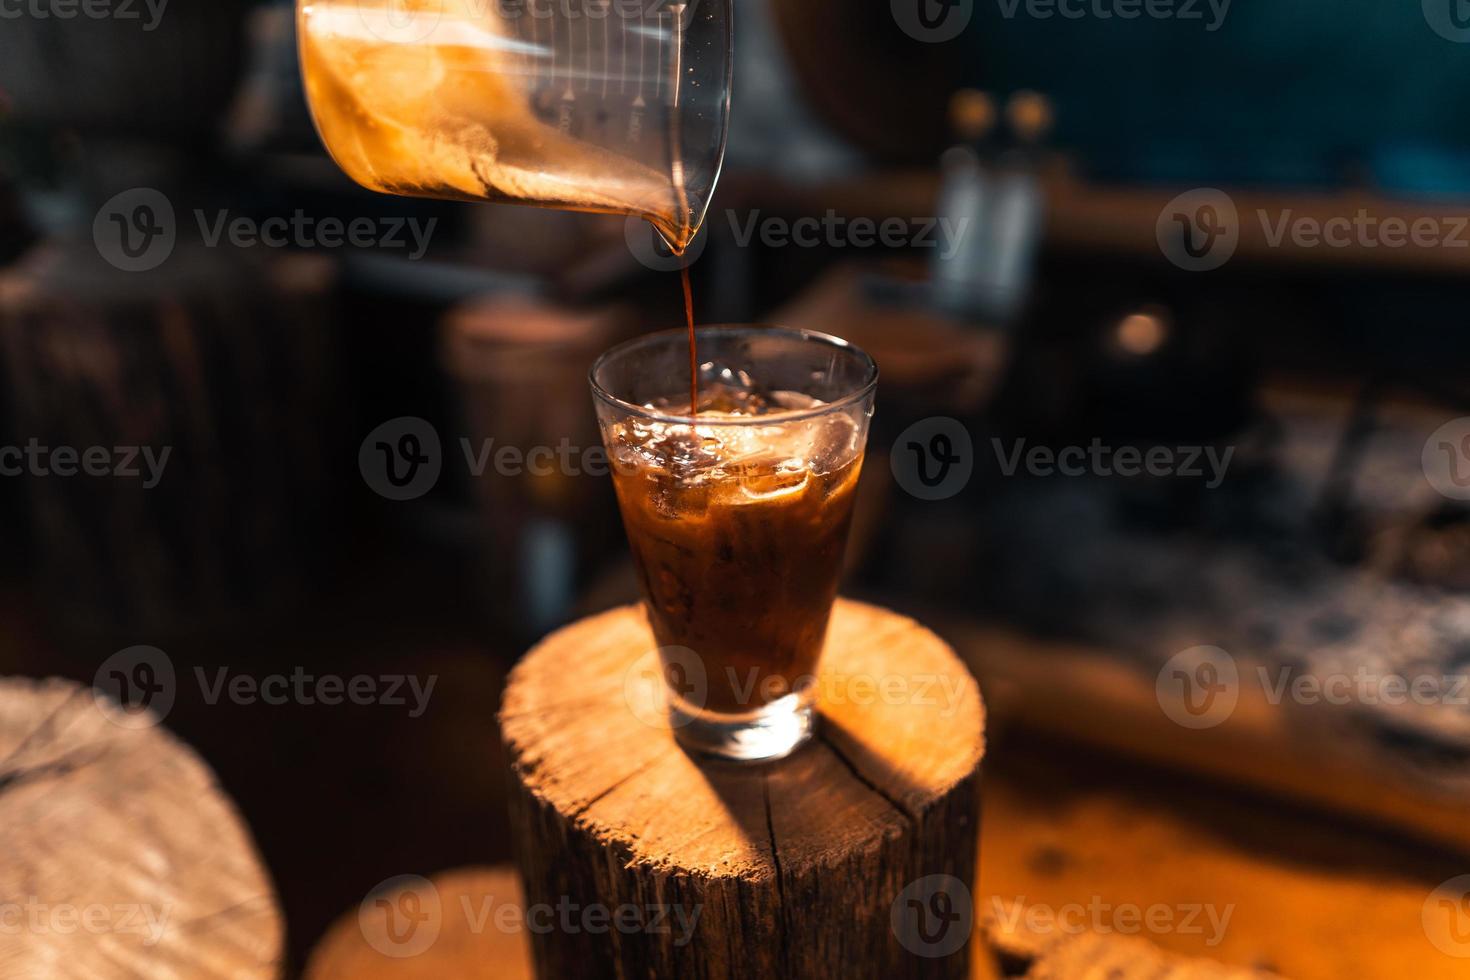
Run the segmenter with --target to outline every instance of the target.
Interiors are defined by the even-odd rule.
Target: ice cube
[[[782,460],[773,466],[769,462],[748,464],[742,467],[739,479],[741,491],[745,498],[754,501],[770,501],[778,498],[798,495],[803,492],[811,476],[811,470],[798,459]]]
[[[747,372],[718,361],[707,361],[700,366],[700,379],[702,384],[706,383],[737,391],[756,391],[757,385]]]
[[[699,377],[700,410],[735,415],[756,415],[769,411],[770,403],[763,388],[745,371],[720,361],[707,361],[700,366]]]

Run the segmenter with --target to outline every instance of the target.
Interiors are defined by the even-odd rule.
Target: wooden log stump
[[[23,465],[6,460],[29,498],[29,523],[41,595],[62,627],[83,634],[159,633],[229,628],[289,609],[305,589],[314,546],[331,510],[332,334],[330,310],[336,267],[318,255],[279,255],[257,260],[183,241],[160,268],[141,274],[110,266],[93,242],[76,240],[36,248],[0,275],[0,380],[13,413],[4,443],[41,453]],[[91,452],[94,462],[85,470],[76,461]]]
[[[639,607],[624,607],[578,622],[548,637],[525,657],[510,677],[499,717],[513,768],[512,811],[529,915],[534,960],[541,977],[962,977],[968,975],[984,711],[977,685],[947,645],[916,622],[876,607],[838,600],[817,685],[821,722],[815,740],[781,763],[750,766],[696,760],[681,750],[662,717],[653,638]]]
[[[6,831],[0,882],[0,977],[115,977],[266,978],[281,974],[283,925],[272,887],[242,821],[205,764],[188,748],[145,716],[127,714],[71,682],[0,679],[0,824]]]
[[[517,873],[508,866],[461,868],[425,879],[408,876],[369,896],[372,901],[350,910],[337,920],[313,951],[304,974],[305,980],[529,980],[533,976],[524,920],[524,901]],[[406,901],[418,901],[428,914],[418,925],[426,934],[408,933],[377,904],[380,898],[390,910],[403,907]]]

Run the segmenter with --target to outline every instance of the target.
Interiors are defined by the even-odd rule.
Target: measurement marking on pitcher
[[[641,140],[646,102],[644,98],[645,83],[646,43],[646,21],[644,13],[640,10],[638,34],[639,40],[639,52],[637,72],[637,95],[632,103],[627,132],[627,141],[635,144]]]
[[[535,52],[534,56],[528,54],[528,57],[533,57],[534,70],[531,74],[539,81],[544,78],[545,65],[544,50],[541,40],[538,19],[532,19],[531,24],[532,41]]]
[[[590,19],[583,16],[585,42],[584,46],[586,58],[583,79],[583,92],[590,91],[592,78],[593,64],[592,32]]]
[[[556,18],[551,16],[548,20],[550,31],[550,43],[552,58],[551,89],[555,90],[557,83],[560,58],[560,49],[557,41]]]
[[[525,18],[516,18],[516,40],[520,42],[520,51],[516,55],[516,63],[520,66],[519,73],[527,78],[535,78],[535,58],[531,53],[537,46],[537,22],[532,18],[531,25],[531,37],[526,37]]]
[[[661,100],[662,96],[662,85],[663,77],[662,72],[655,71],[655,101]],[[658,36],[662,39],[665,35],[663,24],[665,15],[662,12],[658,14]]]

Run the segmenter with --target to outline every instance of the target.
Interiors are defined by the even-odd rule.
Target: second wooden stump
[[[516,776],[512,805],[536,966],[542,977],[958,977],[967,976],[978,827],[984,708],[976,684],[948,646],[916,622],[876,607],[838,601],[819,678],[820,727],[815,741],[781,763],[743,766],[697,760],[682,752],[662,719],[657,686],[647,682],[656,645],[639,608],[626,606],[579,622],[550,636],[528,654],[510,677],[500,723]]]

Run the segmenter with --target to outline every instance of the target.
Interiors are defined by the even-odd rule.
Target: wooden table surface
[[[1465,977],[1470,961],[1437,949],[1424,929],[1435,886],[1470,869],[1464,858],[1331,812],[1298,807],[1200,778],[1008,728],[999,720],[988,734],[977,914],[1008,914],[1017,902],[1061,912],[1080,904],[1087,923],[1115,924],[1122,904],[1172,909],[1178,928],[1140,929],[1137,936],[1162,948],[1241,967],[1265,967],[1299,980]],[[503,761],[493,718],[510,652],[478,631],[455,567],[424,561],[361,566],[343,575],[339,590],[288,625],[263,634],[168,644],[176,665],[223,662],[258,671],[305,663],[318,671],[409,671],[440,676],[435,696],[418,719],[385,709],[206,704],[183,685],[167,726],[201,754],[249,824],[285,910],[291,971],[299,972],[333,921],[358,907],[371,890],[392,876],[505,864],[512,858],[504,814]],[[21,583],[0,589],[0,674],[57,675],[87,680],[110,651],[58,643]],[[1229,920],[1214,931],[1202,909],[1190,930],[1181,921],[1192,905],[1212,905]]]

